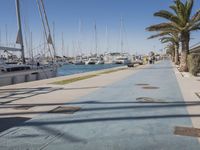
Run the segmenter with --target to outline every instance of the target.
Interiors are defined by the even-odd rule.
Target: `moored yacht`
[[[51,62],[45,63],[47,64],[42,64],[41,62],[36,59],[29,61],[25,58],[24,47],[23,37],[22,32],[21,20],[20,5],[20,1],[16,0],[16,10],[18,26],[18,33],[17,37],[16,44],[19,44],[19,46],[14,48],[10,47],[6,47],[0,46],[0,50],[1,50],[8,53],[8,51],[15,52],[21,52],[21,58],[10,59],[11,58],[4,58],[0,63],[0,86],[2,86],[19,83],[38,80],[43,79],[52,78],[50,77],[55,77],[57,73],[57,67],[54,62],[53,57],[51,58]],[[51,45],[54,49],[55,52],[55,47],[53,44],[49,27],[44,28],[44,29],[48,35],[46,39],[49,45]],[[48,23],[47,17],[45,11],[40,11],[40,13],[42,19],[43,23],[49,24]],[[38,6],[40,10],[45,9],[43,1],[36,1],[41,4],[38,5]],[[45,13],[43,14],[41,14],[41,13]]]
[[[97,65],[100,64],[104,64],[105,63],[104,59],[100,57],[101,58],[98,58],[96,63]]]
[[[73,63],[76,65],[85,65],[85,62],[81,56],[77,56],[74,61]]]
[[[96,58],[90,58],[84,63],[87,65],[95,65],[98,61],[98,59]]]
[[[115,60],[115,64],[127,64],[129,62],[127,57],[120,57]]]

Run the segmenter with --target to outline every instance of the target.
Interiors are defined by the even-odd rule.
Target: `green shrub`
[[[192,75],[197,76],[198,73],[200,73],[200,54],[194,53],[195,54],[190,54],[188,57],[188,63],[189,71]]]

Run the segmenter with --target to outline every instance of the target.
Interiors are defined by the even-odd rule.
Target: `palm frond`
[[[159,17],[165,18],[166,19],[177,24],[179,24],[180,21],[179,18],[172,13],[168,11],[164,10],[160,10],[159,12],[154,13],[154,16]]]
[[[176,16],[178,12],[177,11],[177,7],[175,5],[171,5],[170,8],[175,12]]]
[[[168,32],[162,32],[157,34],[156,34],[149,37],[147,38],[150,39],[161,37],[166,35],[170,35],[170,33]]]
[[[158,31],[169,30],[173,28],[174,26],[170,23],[161,23],[159,24],[153,25],[146,28],[147,31]]]
[[[199,10],[194,14],[195,15],[191,17],[191,22],[194,23],[200,21],[200,10]]]
[[[160,38],[160,41],[163,43],[170,43],[175,44],[176,43],[172,37],[162,37],[164,38]]]
[[[160,41],[163,43],[169,43],[169,42],[175,45],[179,45],[180,39],[178,35],[177,37],[177,33],[176,35],[165,36],[165,37],[160,38]]]
[[[188,30],[191,31],[193,31],[200,30],[200,22],[198,22],[196,23],[191,25]]]
[[[174,1],[177,11],[177,17],[178,17],[180,21],[179,23],[182,27],[183,26],[186,24],[186,17],[185,6],[180,0],[176,0]]]
[[[187,0],[185,5],[186,13],[187,20],[189,20],[191,15],[194,2],[193,0]]]

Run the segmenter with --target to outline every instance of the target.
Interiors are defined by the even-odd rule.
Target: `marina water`
[[[99,70],[112,68],[121,66],[123,65],[115,64],[108,64],[92,65],[75,65],[71,64],[69,65],[65,65],[59,68],[57,74],[57,76],[62,76],[71,75],[75,74],[88,72],[92,71],[96,71]]]

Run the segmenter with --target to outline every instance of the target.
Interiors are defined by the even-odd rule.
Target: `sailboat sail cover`
[[[22,44],[22,37],[20,33],[20,31],[18,31],[17,36],[16,43],[18,44]]]
[[[53,41],[51,36],[50,33],[47,40],[48,44],[53,44]]]

